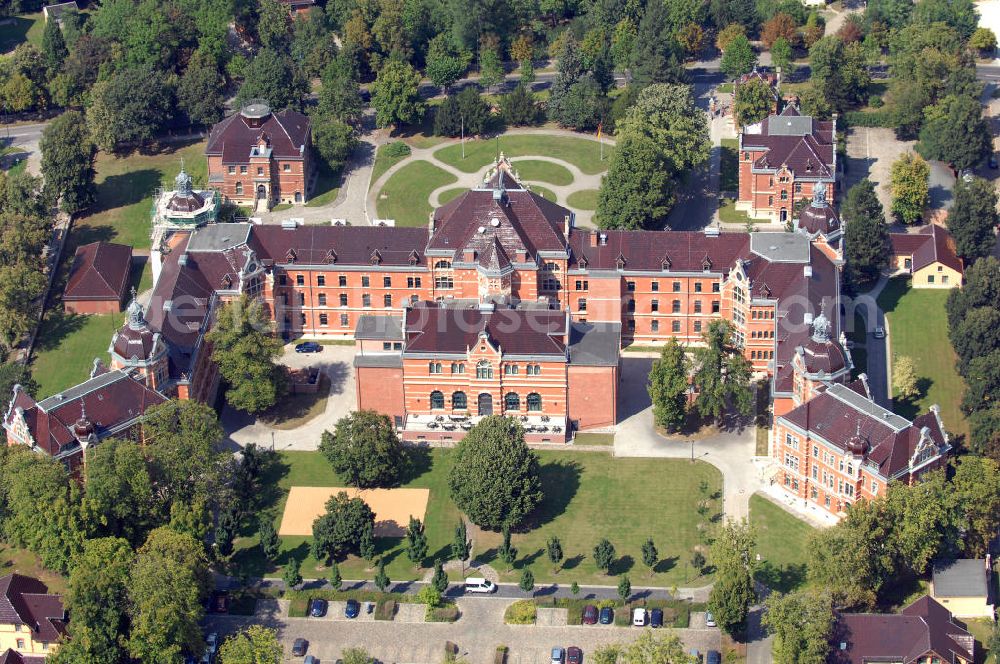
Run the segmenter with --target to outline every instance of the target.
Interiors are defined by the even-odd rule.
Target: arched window
[[[477,364],[476,371],[476,379],[493,379],[493,369],[487,360],[482,360]]]
[[[541,396],[537,393],[530,393],[527,397],[527,411],[542,411],[542,401]]]
[[[435,263],[435,269],[451,269],[452,265],[450,261],[444,260],[440,260]]]
[[[452,408],[458,410],[463,410],[467,409],[467,397],[465,393],[461,391],[453,392],[452,399]]]
[[[431,361],[433,362],[429,362],[429,374],[438,374],[442,373],[442,364],[439,362],[435,362]]]
[[[301,192],[296,191],[294,195],[294,200],[297,204],[302,202],[302,196]]]
[[[235,193],[238,195],[242,195],[243,191],[243,186],[242,182],[236,182],[235,187]]]
[[[461,363],[454,363],[454,361],[451,365],[451,374],[464,374],[465,365]]]
[[[510,392],[505,395],[505,411],[520,411],[520,399],[518,393]]]
[[[431,392],[430,397],[430,407],[433,409],[444,409],[444,394],[440,391],[436,390]]]

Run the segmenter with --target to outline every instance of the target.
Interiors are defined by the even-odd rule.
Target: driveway
[[[314,450],[318,448],[320,437],[324,430],[332,430],[336,421],[356,409],[356,389],[353,364],[355,349],[353,345],[324,345],[322,352],[314,354],[295,353],[294,343],[285,346],[281,363],[291,368],[318,367],[329,377],[331,386],[324,413],[294,429],[286,430],[276,429],[258,421],[253,417],[228,407],[224,409],[221,420],[229,442],[242,447],[251,442],[266,446],[273,442],[276,450]]]
[[[456,623],[409,623],[374,621],[323,620],[302,618],[278,618],[273,615],[263,618],[211,617],[208,623],[222,634],[234,631],[247,622],[260,622],[277,628],[286,652],[290,652],[295,638],[306,638],[310,643],[308,653],[317,656],[323,664],[332,663],[346,648],[361,647],[380,661],[413,664],[437,664],[443,660],[445,641],[456,643],[460,654],[475,664],[492,664],[497,645],[505,645],[510,649],[507,661],[511,664],[540,664],[548,661],[552,647],[576,645],[582,649],[585,657],[605,644],[635,640],[643,629],[611,626],[519,626],[503,624],[503,612],[512,600],[488,598],[463,598],[456,601],[462,616]],[[687,649],[696,648],[703,652],[721,647],[719,629],[693,629],[664,630],[679,636]]]
[[[615,456],[634,457],[691,458],[707,462],[719,469],[723,476],[723,490],[724,512],[727,517],[737,519],[748,517],[748,499],[762,484],[763,471],[769,460],[755,456],[755,429],[753,425],[741,428],[723,429],[705,436],[666,438],[656,432],[653,422],[652,406],[647,391],[648,375],[657,353],[624,353],[622,362],[623,380],[621,388],[620,421],[616,432],[614,450]]]
[[[892,164],[900,155],[913,150],[916,141],[901,141],[896,138],[893,130],[884,128],[851,127],[847,139],[847,159],[843,193],[866,177],[875,184],[878,197],[884,208],[887,219],[891,218],[890,172]],[[928,211],[951,208],[952,203],[952,194],[956,180],[948,165],[938,161],[929,161],[930,169],[929,185],[930,189],[930,200]]]

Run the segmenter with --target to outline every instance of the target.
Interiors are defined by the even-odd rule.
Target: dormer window
[[[588,262],[586,258],[587,257],[582,256],[577,260],[577,265],[579,269],[586,269]]]
[[[626,261],[625,257],[620,253],[616,261],[616,265],[618,270],[623,270],[626,265]]]
[[[328,264],[332,264],[337,262],[337,256],[336,252],[332,249],[327,251],[327,252],[324,258],[324,262]]]
[[[297,254],[294,249],[290,249],[286,254],[285,258],[287,263],[294,263],[297,258]]]
[[[379,251],[377,249],[372,252],[370,259],[372,265],[379,265],[382,261],[382,257]]]
[[[672,263],[669,256],[665,256],[661,262],[661,267],[663,271],[669,271],[671,267]]]
[[[712,262],[710,258],[706,255],[702,261],[702,266],[703,270],[708,271],[712,268]]]
[[[419,256],[415,250],[412,250],[408,258],[409,264],[412,266],[416,265],[419,261]]]

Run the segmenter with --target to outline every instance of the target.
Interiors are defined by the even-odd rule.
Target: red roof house
[[[11,642],[15,647],[0,654],[0,662],[31,664],[44,660],[44,655],[54,651],[54,647],[66,632],[67,615],[60,596],[49,593],[46,585],[37,579],[15,573],[0,577],[0,631],[13,633],[15,639]],[[42,655],[41,659],[24,655]]]
[[[132,248],[126,245],[104,242],[95,242],[78,247],[63,296],[64,307],[67,312],[85,314],[111,313],[121,311],[127,289],[131,267]]]
[[[893,263],[896,268],[912,275],[912,284],[914,288],[952,288],[961,286],[964,269],[963,261],[958,256],[953,238],[945,227],[933,223],[920,228],[916,233],[891,233],[890,238],[893,256]]]

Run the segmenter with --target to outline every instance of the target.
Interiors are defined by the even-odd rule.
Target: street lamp
[[[690,441],[691,447],[691,462],[693,463],[695,459],[694,456],[694,446],[695,442],[696,441],[692,440]]]

